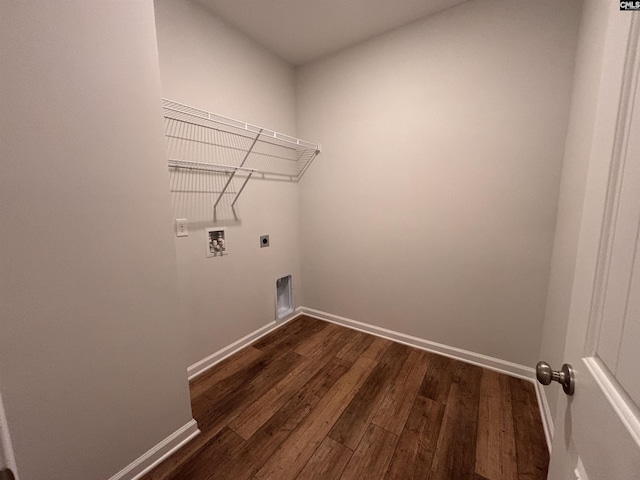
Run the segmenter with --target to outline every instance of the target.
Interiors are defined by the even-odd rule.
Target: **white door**
[[[584,139],[592,142],[587,185],[565,351],[565,362],[572,364],[575,370],[575,394],[561,399],[556,420],[549,475],[550,480],[584,479],[595,480],[640,480],[640,153],[640,90],[638,86],[640,55],[638,44],[640,25],[638,14],[618,11],[618,2],[611,2],[593,139]]]

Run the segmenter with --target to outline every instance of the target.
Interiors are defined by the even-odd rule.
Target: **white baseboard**
[[[140,478],[187,443],[200,434],[196,421],[192,420],[166,438],[112,477],[108,480],[136,480]]]
[[[534,378],[535,370],[531,368],[496,358],[462,349],[438,343],[354,320],[302,306],[301,311],[305,315],[338,324],[343,326],[388,339],[396,342],[415,347],[482,367],[486,368],[530,381]]]
[[[301,315],[299,306],[291,316],[282,320],[274,321],[250,333],[244,337],[197,362],[187,368],[188,380],[192,380],[226,358],[271,332],[283,326]]]
[[[540,412],[549,453],[551,453],[552,447],[552,442],[554,435],[554,424],[545,390],[543,385],[536,381],[534,383],[536,391]]]
[[[400,343],[418,348],[515,377],[534,383],[538,400],[547,445],[550,452],[554,427],[545,393],[535,378],[535,369],[493,357],[446,345],[409,335],[317,310],[301,306],[300,311],[305,315],[334,323],[353,329],[388,339]]]

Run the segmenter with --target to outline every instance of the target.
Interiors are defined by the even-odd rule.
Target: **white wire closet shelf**
[[[233,208],[249,179],[256,174],[266,178],[297,182],[307,170],[314,159],[320,152],[320,145],[299,139],[264,128],[212,113],[167,99],[163,99],[163,106],[168,152],[168,164],[170,169],[182,169],[220,174],[226,177],[214,203],[214,213],[226,193],[235,195],[230,205]],[[232,193],[229,189],[235,177],[244,177],[240,188]]]

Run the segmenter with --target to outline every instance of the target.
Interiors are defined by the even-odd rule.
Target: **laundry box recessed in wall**
[[[294,309],[293,305],[292,286],[292,275],[286,275],[276,280],[275,299],[276,297],[276,318],[281,319],[292,313]]]

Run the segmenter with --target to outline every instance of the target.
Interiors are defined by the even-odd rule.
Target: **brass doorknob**
[[[575,380],[572,366],[568,364],[563,364],[560,371],[554,371],[548,363],[541,360],[536,366],[536,375],[539,382],[544,385],[549,385],[551,381],[555,381],[561,384],[565,393],[568,395],[573,395],[575,390]]]

